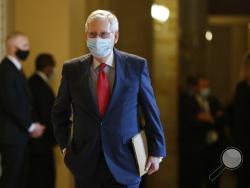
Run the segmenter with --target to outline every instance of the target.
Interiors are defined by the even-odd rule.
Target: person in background
[[[190,143],[189,144],[190,135],[187,133],[190,132],[190,127],[186,125],[188,122],[186,118],[187,112],[189,109],[189,103],[192,98],[194,95],[197,80],[196,76],[191,75],[187,78],[185,87],[180,87],[179,93],[178,104],[178,125],[179,125],[178,129],[179,159],[179,187],[182,188],[186,188],[187,186],[187,182],[189,181],[189,177],[188,175],[190,171],[189,166],[190,168],[189,160],[188,160],[190,155],[189,151]]]
[[[14,32],[7,37],[7,55],[0,64],[0,147],[2,171],[2,175],[0,179],[0,188],[27,188],[27,170],[28,148],[28,143],[29,137],[37,138],[41,136],[45,128],[42,124],[34,122],[34,118],[32,116],[31,94],[24,74],[22,70],[22,61],[26,60],[29,54],[29,43],[28,38],[25,34],[18,32]]]
[[[1,160],[2,162],[1,155],[0,153],[0,179],[2,175],[2,170],[1,163],[2,163]]]
[[[181,185],[185,187],[200,188],[204,186],[207,188],[219,188],[219,179],[212,182],[209,179],[209,174],[213,172],[217,167],[220,163],[220,154],[222,150],[223,141],[223,137],[224,115],[222,108],[219,102],[215,97],[210,94],[210,84],[208,78],[205,76],[197,76],[192,82],[192,92],[188,92],[190,97],[186,97],[184,102],[182,102],[181,120],[182,126],[181,128],[185,130],[185,132],[182,132],[180,140],[185,144],[186,149],[182,149],[182,159],[186,169],[182,172],[181,177]],[[183,126],[187,126],[184,129]]]
[[[244,188],[249,187],[250,157],[250,138],[249,134],[250,130],[250,52],[249,52],[245,55],[244,62],[244,76],[243,80],[238,83],[236,89],[234,97],[234,107],[233,111],[234,115],[234,121],[232,129],[232,135],[234,143],[242,152],[243,154],[243,160],[244,160],[242,165],[239,169],[237,173],[237,188]]]
[[[53,131],[51,119],[51,113],[52,107],[54,103],[55,97],[52,89],[49,82],[53,79],[55,66],[55,61],[52,55],[47,53],[43,53],[38,55],[35,62],[36,72],[30,77],[28,81],[31,91],[33,98],[34,113],[37,120],[43,124],[46,128],[43,134],[40,138],[36,139],[30,138],[30,163],[29,186],[31,188],[35,187],[38,188],[55,188],[55,166],[54,161],[53,148],[55,145],[55,140],[53,135]]]
[[[166,156],[166,149],[164,132],[150,79],[146,59],[138,56],[117,50],[113,47],[118,41],[118,20],[114,14],[105,10],[96,10],[88,16],[85,26],[85,34],[87,46],[91,54],[87,54],[69,61],[63,66],[60,88],[53,108],[52,115],[55,136],[60,147],[65,155],[65,163],[74,175],[77,188],[138,188],[141,178],[139,175],[131,143],[131,138],[140,132],[139,113],[139,107],[140,105],[145,118],[145,131],[148,139],[149,155],[147,163],[145,167],[149,175],[157,171],[159,167],[161,159]],[[73,137],[70,137],[70,122],[71,109],[73,109]]]

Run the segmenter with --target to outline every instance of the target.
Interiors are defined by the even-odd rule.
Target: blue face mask
[[[113,49],[113,44],[111,39],[109,38],[104,39],[100,38],[88,38],[87,41],[87,46],[90,51],[92,54],[94,56],[102,58],[108,56],[111,52]]]

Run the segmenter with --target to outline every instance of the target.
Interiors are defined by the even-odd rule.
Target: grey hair
[[[85,32],[89,31],[88,30],[88,24],[97,19],[104,18],[108,19],[108,20],[110,24],[110,28],[112,32],[115,32],[119,30],[119,25],[117,17],[111,12],[106,10],[95,10],[97,11],[92,12],[88,17],[85,24]]]

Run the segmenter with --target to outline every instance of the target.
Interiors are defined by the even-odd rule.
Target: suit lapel
[[[104,119],[109,113],[109,112],[112,108],[118,99],[122,90],[123,90],[125,75],[125,59],[118,50],[114,49],[114,59],[116,64],[115,65],[115,80],[112,92],[108,106],[105,114]]]
[[[18,70],[16,66],[7,58],[6,59],[8,63],[16,73],[20,79],[20,82],[23,86],[25,92],[29,101],[32,101],[32,95],[29,88],[26,77],[23,71],[24,70]]]
[[[84,103],[88,106],[89,106],[92,113],[94,113],[99,119],[99,112],[96,99],[94,97],[91,89],[90,74],[90,68],[93,57],[89,55],[88,59],[80,60],[81,70],[81,74],[80,85],[84,87],[81,93],[83,93],[80,95],[84,96]],[[114,49],[114,59],[116,64],[115,65],[115,79],[113,88],[109,103],[105,114],[104,118],[107,116],[114,105],[119,98],[121,92],[122,92],[124,84],[125,76],[125,58],[118,50]]]
[[[88,58],[83,61],[80,61],[81,68],[80,75],[81,73],[80,85],[83,86],[82,95],[83,97],[84,95],[84,103],[89,107],[90,107],[91,112],[97,116],[99,119],[99,114],[97,106],[96,101],[94,98],[91,88],[90,77],[90,68],[92,60],[92,56],[89,56]]]

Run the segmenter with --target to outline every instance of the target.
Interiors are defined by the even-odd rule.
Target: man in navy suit
[[[62,72],[62,78],[58,94],[52,112],[52,118],[55,137],[65,156],[65,163],[73,174],[75,179],[77,188],[138,188],[141,179],[138,173],[136,163],[131,144],[131,138],[137,134],[140,130],[139,111],[140,106],[145,117],[145,129],[148,140],[149,154],[148,161],[145,167],[149,175],[158,170],[161,159],[166,155],[166,149],[164,134],[149,75],[146,60],[138,56],[119,51],[113,47],[118,42],[118,22],[116,16],[108,11],[102,10],[98,10],[91,13],[87,20],[85,25],[86,39],[87,46],[91,53],[71,60],[64,64]],[[71,130],[71,123],[73,126]]]

